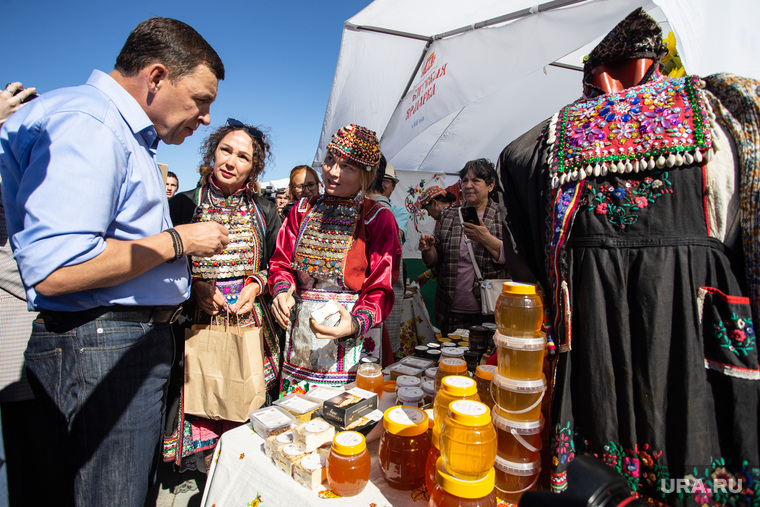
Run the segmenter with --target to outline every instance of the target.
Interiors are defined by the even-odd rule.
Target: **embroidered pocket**
[[[717,289],[710,287],[700,287],[698,295],[701,311],[705,359],[705,367],[733,377],[756,380],[760,378],[760,370],[758,363],[757,341],[751,314],[749,298],[727,295]]]

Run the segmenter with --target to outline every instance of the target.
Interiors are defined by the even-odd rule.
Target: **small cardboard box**
[[[323,407],[322,414],[324,418],[342,427],[346,427],[366,414],[377,409],[378,396],[375,393],[355,387],[325,401]]]

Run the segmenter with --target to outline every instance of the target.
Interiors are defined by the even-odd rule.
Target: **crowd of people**
[[[199,324],[261,329],[266,405],[290,393],[353,382],[361,361],[391,364],[399,351],[401,303],[405,289],[401,248],[407,237],[408,212],[389,201],[400,179],[383,154],[375,131],[352,123],[332,135],[320,173],[303,164],[292,169],[288,186],[265,198],[258,182],[271,154],[270,140],[260,127],[229,118],[204,140],[197,187],[180,193],[177,174],[160,170],[155,159],[159,143],[180,144],[201,126],[211,125],[210,109],[226,71],[219,55],[194,28],[171,18],[151,18],[133,29],[109,74],[95,70],[85,86],[51,91],[28,103],[36,91],[13,82],[0,92],[0,171],[4,207],[0,207],[1,409],[8,483],[11,505],[143,505],[159,459],[173,462],[178,470],[206,470],[220,434],[240,423],[188,415],[183,408],[183,330]],[[760,372],[753,322],[760,318],[760,253],[757,236],[759,82],[734,76],[670,78],[659,73],[663,37],[655,21],[638,8],[602,41],[584,62],[584,96],[504,148],[496,166],[483,157],[459,167],[456,186],[426,188],[414,205],[436,221],[434,233],[420,236],[418,247],[427,270],[416,278],[419,285],[436,280],[434,317],[443,334],[494,320],[483,312],[475,276],[537,283],[545,299],[552,397],[545,462],[551,471],[546,489],[566,490],[568,465],[578,453],[597,456],[625,477],[631,489],[657,506],[699,503],[698,495],[675,491],[664,480],[688,478],[711,484],[727,478],[745,481],[742,491],[711,490],[712,502],[723,505],[756,505],[760,494]],[[338,310],[319,323],[313,317],[331,302]],[[46,488],[32,482],[44,470]]]

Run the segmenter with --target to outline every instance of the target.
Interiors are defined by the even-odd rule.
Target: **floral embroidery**
[[[629,180],[617,187],[607,183],[602,183],[596,190],[593,184],[587,182],[586,209],[593,209],[596,214],[605,216],[610,223],[622,229],[637,222],[639,211],[647,207],[662,195],[672,193],[671,186],[667,172],[656,171],[641,180]]]
[[[259,492],[256,497],[253,501],[247,503],[247,507],[256,507],[263,503],[261,499],[261,495]]]
[[[375,349],[375,342],[373,338],[369,337],[365,337],[363,340],[362,345],[362,352],[363,352],[369,355],[372,355],[372,351],[373,353]]]
[[[756,339],[751,318],[748,317],[744,319],[739,318],[736,313],[732,313],[731,320],[732,327],[727,329],[723,321],[714,325],[714,334],[719,341],[722,348],[726,348],[732,352],[738,357],[742,356],[746,357],[754,348]]]
[[[711,157],[712,144],[708,110],[698,84],[698,78],[692,76],[672,79],[654,79],[648,83],[617,92],[574,103],[564,108],[552,118],[549,127],[549,143],[554,146],[550,162],[550,182],[553,189],[569,181],[579,181],[591,176],[605,176],[607,172],[620,173],[647,171],[702,162],[704,156]]]

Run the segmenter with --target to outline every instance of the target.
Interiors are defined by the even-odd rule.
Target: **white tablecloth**
[[[264,507],[277,506],[294,507],[318,505],[327,505],[332,507],[349,506],[353,507],[364,506],[416,506],[421,507],[427,505],[428,497],[423,487],[416,491],[400,491],[389,486],[382,475],[376,453],[378,441],[370,442],[368,446],[372,463],[370,482],[360,495],[344,498],[324,498],[330,490],[326,480],[320,490],[312,491],[304,487],[275,467],[274,463],[263,453],[264,440],[252,430],[248,423],[223,434],[217,445],[213,462],[208,477],[201,504],[206,507],[255,506],[260,504]],[[414,500],[413,495],[419,500]]]

